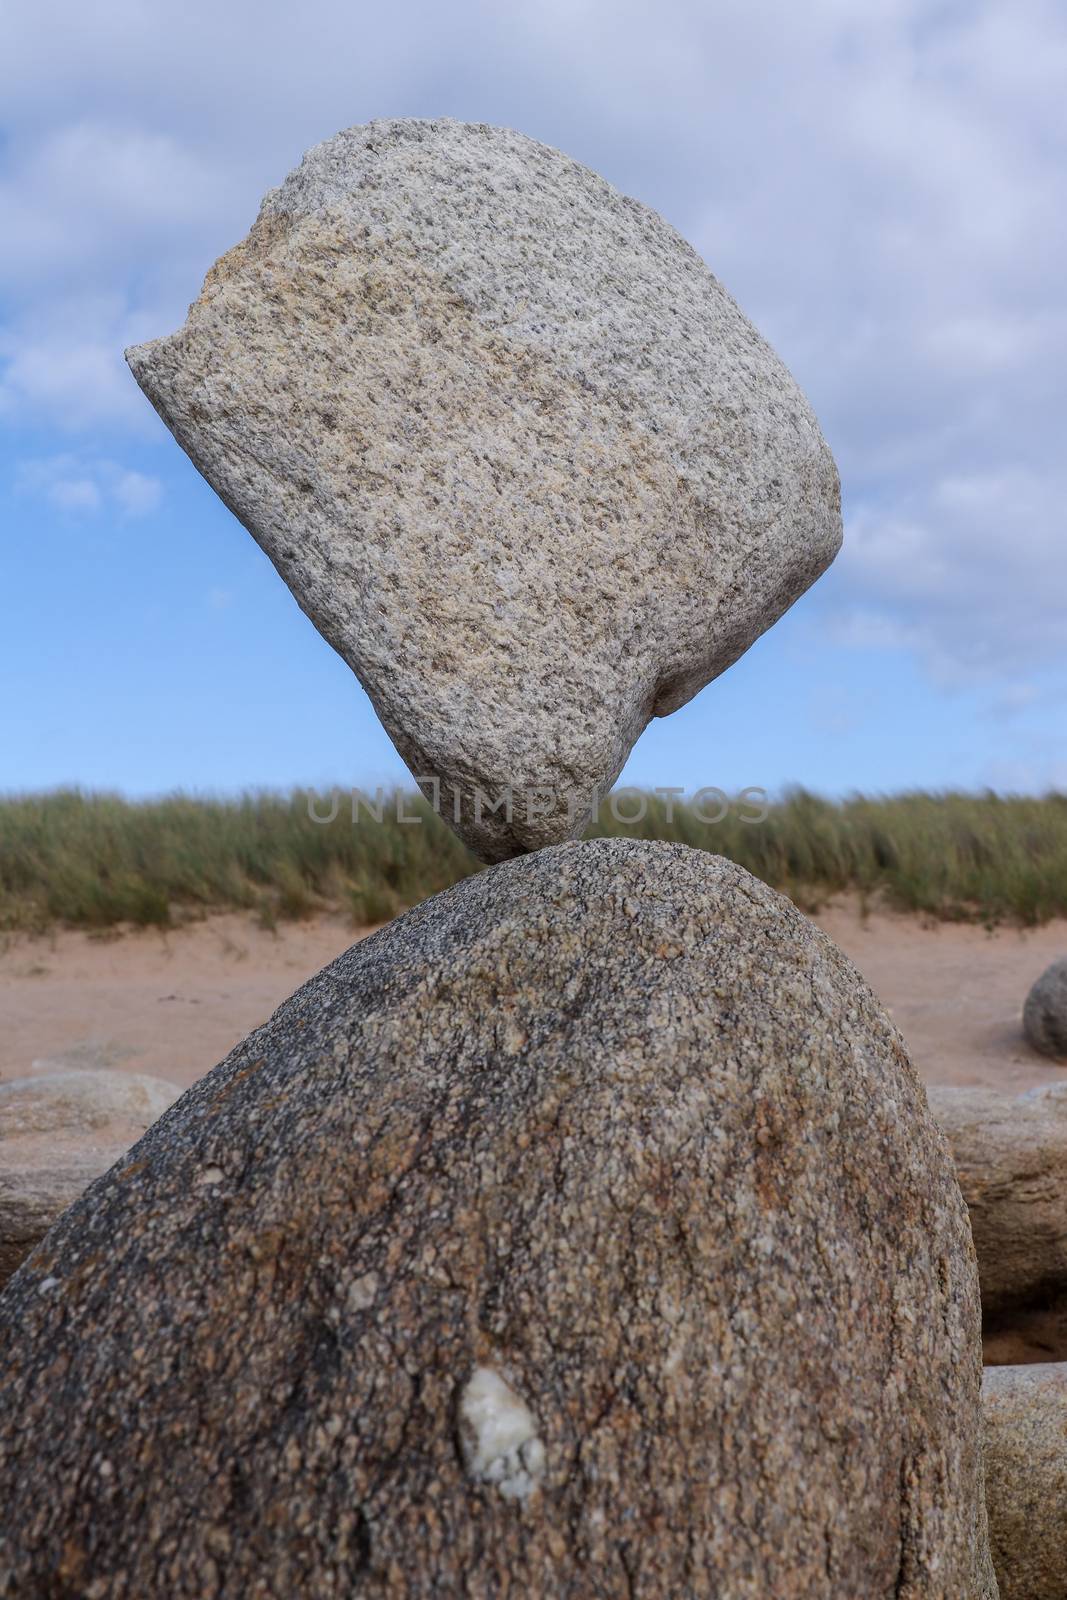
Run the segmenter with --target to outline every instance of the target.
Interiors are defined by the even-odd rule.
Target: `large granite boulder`
[[[582,832],[596,791],[607,792],[648,719],[674,711],[734,661],[824,570],[840,545],[839,485],[833,460],[799,387],[694,250],[660,217],[563,154],[510,130],[444,120],[384,120],[346,130],[316,147],[263,204],[251,234],[213,267],[181,330],[126,352],[135,377],[184,449],[269,556],[310,618],[359,676],[388,732],[425,790],[483,859],[496,861]]]
[[[181,1093],[177,1086],[148,1075],[107,1070],[72,1070],[14,1079],[0,1085],[0,1285],[6,1280],[57,1219],[94,1179],[106,1172]]]
[[[990,1316],[1067,1293],[1067,1084],[1054,1084],[1016,1096],[985,1088],[932,1087],[927,1091],[931,1110],[949,1140],[961,1189],[968,1208],[978,1261],[983,1308]]]
[[[986,1491],[991,1545],[1001,1600],[1067,1600],[1067,1364],[1041,1364],[987,1369],[983,1380]]]
[[[1025,1036],[1033,1048],[1042,1054],[1060,1060],[1067,1059],[1067,956],[1051,964],[1032,986],[1024,1005],[1023,1022]]]
[[[992,1597],[981,1484],[979,1295],[970,1231],[947,1151],[898,1034],[846,958],[787,902],[734,865],[683,846],[604,840],[554,848],[481,874],[409,912],[326,967],[194,1089],[68,1213],[0,1295],[0,1327],[11,1348],[0,1390],[0,1493],[8,1529],[0,1561],[19,1600],[62,1593],[104,1600],[483,1595],[906,1600]]]

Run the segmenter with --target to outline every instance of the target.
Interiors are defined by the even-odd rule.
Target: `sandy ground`
[[[0,951],[0,1080],[81,1067],[106,1067],[148,1073],[187,1087],[207,1071],[309,977],[363,935],[344,920],[325,916],[296,924],[281,924],[276,935],[262,928],[247,914],[226,912],[172,931],[138,931],[104,936],[61,930],[42,938],[8,937]]]
[[[815,918],[857,966],[891,1014],[908,1044],[915,1063],[926,1082],[953,1085],[978,1085],[1020,1093],[1032,1087],[1067,1080],[1067,1062],[1058,1066],[1032,1050],[1022,1035],[1021,1009],[1032,983],[1054,959],[1067,954],[1067,921],[1059,920],[1034,930],[1000,929],[991,933],[977,926],[943,923],[928,925],[916,917],[881,912],[864,921],[855,905],[836,905]]]
[[[361,936],[346,920],[324,916],[267,932],[245,914],[221,914],[172,932],[134,932],[102,937],[62,930],[47,938],[0,937],[0,1080],[81,1068],[107,1067],[151,1074],[185,1087],[204,1074],[304,981]],[[1026,932],[945,924],[926,926],[920,919],[881,912],[864,919],[854,904],[837,904],[815,918],[844,949],[886,1004],[908,1042],[919,1070],[928,1082],[988,1085],[1014,1092],[1067,1078],[1067,1066],[1046,1061],[1028,1048],[1021,1034],[1021,1007],[1031,982],[1053,958],[1067,952],[1067,921]],[[1067,1360],[1067,1299],[1012,1314],[985,1330],[986,1364]]]
[[[174,932],[132,932],[103,938],[65,930],[44,938],[10,937],[0,943],[0,1079],[76,1068],[106,1066],[152,1074],[186,1086],[208,1070],[308,977],[362,935],[340,918],[323,917],[265,932],[247,914],[221,914]],[[981,1084],[1016,1091],[1067,1078],[1067,1064],[1058,1067],[1032,1052],[1021,1036],[1020,1013],[1029,985],[1053,958],[1067,952],[1067,921],[1026,932],[943,924],[927,927],[917,918],[877,912],[865,922],[854,905],[839,903],[816,918],[853,960],[890,1010],[927,1082]]]

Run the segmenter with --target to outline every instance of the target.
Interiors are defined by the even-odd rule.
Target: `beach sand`
[[[267,932],[245,913],[215,914],[170,932],[135,931],[101,937],[62,929],[45,938],[0,938],[0,1080],[96,1066],[148,1073],[186,1087],[206,1072],[308,978],[369,930],[357,931],[345,919],[324,915]],[[841,946],[879,994],[907,1041],[918,1069],[928,1083],[992,1086],[1012,1093],[1067,1079],[1067,1066],[1045,1060],[1030,1049],[1021,1033],[1021,1008],[1030,984],[1053,958],[1067,951],[1067,921],[1030,931],[925,923],[919,918],[880,911],[864,919],[855,901],[829,906],[815,919]],[[1067,1299],[1007,1315],[985,1329],[985,1360],[990,1364],[1067,1359]]]
[[[171,931],[137,931],[101,936],[63,929],[38,939],[13,934],[0,942],[0,1080],[80,1067],[109,1067],[152,1074],[186,1087],[200,1077],[303,982],[363,934],[341,917],[323,916],[265,931],[247,914],[225,912]],[[992,933],[968,924],[926,924],[917,917],[877,911],[865,919],[854,902],[830,905],[814,919],[834,938],[875,989],[902,1031],[921,1075],[930,1083],[985,1085],[1015,1092],[1067,1078],[1067,1064],[1059,1066],[1032,1052],[1021,1035],[1021,1009],[1030,984],[1053,958],[1067,952],[1067,921],[1025,931],[1004,928]]]

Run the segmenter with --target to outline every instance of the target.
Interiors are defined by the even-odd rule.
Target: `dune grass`
[[[59,924],[101,930],[121,925],[165,926],[214,909],[246,909],[268,926],[329,908],[345,910],[356,924],[377,923],[479,869],[479,865],[422,799],[405,799],[407,813],[421,817],[419,825],[399,823],[389,803],[380,824],[365,816],[354,826],[347,803],[329,824],[310,820],[307,792],[249,794],[233,799],[175,797],[136,803],[108,794],[59,791],[0,799],[0,928],[40,931]],[[849,893],[936,918],[1036,924],[1067,913],[1067,795],[1038,798],[918,793],[832,802],[797,790],[771,806],[764,822],[743,823],[735,809],[718,825],[702,821],[690,806],[648,795],[644,820],[628,826],[606,817],[592,832],[677,840],[728,856],[812,911],[833,895]]]

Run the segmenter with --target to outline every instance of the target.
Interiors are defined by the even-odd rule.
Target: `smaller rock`
[[[983,1378],[983,1398],[986,1499],[991,1546],[1001,1600],[1067,1600],[1067,1384],[1067,1364],[987,1368]]]
[[[1067,956],[1052,963],[1031,988],[1024,1007],[1023,1022],[1024,1033],[1031,1046],[1041,1054],[1056,1059],[1067,1059]]]
[[[931,1111],[949,1140],[961,1189],[969,1211],[979,1269],[983,1311],[987,1315],[1067,1292],[1067,1084],[1057,1083],[1016,1096],[982,1088],[928,1087],[927,1094]]]
[[[177,1085],[146,1075],[101,1070],[65,1072],[17,1079],[0,1085],[0,1282],[2,1286],[53,1224],[91,1182],[108,1170],[182,1092]]]

